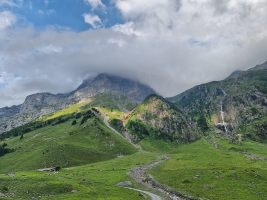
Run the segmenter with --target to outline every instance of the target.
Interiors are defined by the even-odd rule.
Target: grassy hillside
[[[171,159],[159,166],[155,168],[151,171],[152,175],[160,182],[165,184],[184,194],[195,197],[216,200],[228,199],[257,200],[262,200],[266,199],[267,193],[266,185],[267,179],[267,145],[248,141],[239,145],[235,144],[231,144],[226,140],[215,138],[206,140],[200,140],[191,144],[176,146],[176,149],[171,148]]]
[[[20,136],[6,139],[3,141],[9,146],[7,147],[15,150],[12,152],[0,157],[0,172],[7,172],[23,170],[28,170],[53,166],[57,166],[66,167],[80,165],[115,158],[118,156],[134,153],[136,150],[129,144],[106,127],[98,117],[92,115],[88,120],[84,120],[89,117],[82,116],[78,119],[74,118],[70,118],[66,121],[55,125],[48,125],[42,128],[37,129],[28,133],[24,134],[22,140]]]
[[[189,119],[179,110],[175,106],[168,102],[163,98],[157,95],[151,95],[141,104],[136,107],[132,112],[129,117],[126,125],[127,129],[133,134],[136,134],[141,140],[147,137],[150,137],[159,139],[163,139],[178,142],[176,143],[195,141],[198,137],[198,132],[194,124],[191,124]]]

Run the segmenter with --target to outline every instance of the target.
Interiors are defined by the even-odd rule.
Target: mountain
[[[130,100],[135,103],[139,103],[143,101],[148,95],[156,93],[155,92],[155,91],[149,87],[143,84],[136,81],[112,75],[102,73],[93,79],[88,79],[84,81],[83,82],[73,93],[73,96],[77,99],[81,100],[85,98],[92,97],[93,97],[99,94],[109,93],[127,97]]]
[[[227,78],[221,81],[216,81],[196,86],[174,97],[168,99],[192,118],[196,122],[197,122],[204,118],[211,128],[217,127],[222,130],[223,133],[229,136],[235,136],[240,133],[244,136],[256,140],[267,140],[267,131],[266,133],[267,122],[267,61],[261,65],[259,65],[246,71],[237,71],[233,73]]]
[[[141,103],[138,95],[142,95],[142,84],[138,86],[130,84],[129,88],[121,87],[122,82],[107,75],[99,80],[93,79],[85,80],[81,86],[71,93],[54,95],[47,93],[35,94],[28,97],[22,105],[1,109],[1,119],[5,118],[17,125],[45,113],[49,113],[61,107],[65,108],[39,118],[0,135],[0,199],[131,199],[136,200],[147,199],[140,192],[159,195],[163,198],[172,198],[177,195],[183,199],[265,199],[267,193],[266,186],[267,177],[266,168],[267,161],[266,140],[266,65],[260,65],[246,71],[236,71],[224,80],[200,85],[193,88],[175,97],[167,99],[155,94],[147,96]],[[234,142],[217,134],[219,133],[234,139],[239,138],[240,134],[249,139]],[[261,140],[261,143],[249,140]]]
[[[195,125],[178,109],[173,104],[166,101],[163,97],[156,95],[151,95],[146,98],[144,102],[136,107],[131,113],[128,118],[126,126],[130,133],[137,136],[139,139],[143,139],[149,137],[164,139],[177,142],[177,143],[195,141],[199,136],[198,131]]]
[[[111,106],[107,103],[113,101],[114,105],[112,106],[125,110],[132,108],[138,103],[142,102],[148,95],[156,93],[155,91],[149,87],[137,81],[102,73],[94,78],[84,80],[82,84],[75,90],[69,93],[63,94],[40,93],[31,95],[26,98],[23,104],[16,106],[0,108],[0,134],[11,129],[27,123],[43,115],[45,115],[66,107],[68,105],[85,100],[92,100],[96,104],[100,102],[103,105]],[[118,101],[118,97],[122,101]],[[107,99],[104,102],[103,99]],[[118,102],[118,105],[115,104]]]

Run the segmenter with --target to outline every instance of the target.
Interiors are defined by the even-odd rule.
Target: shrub
[[[73,126],[77,124],[77,122],[78,121],[74,120],[71,125]]]

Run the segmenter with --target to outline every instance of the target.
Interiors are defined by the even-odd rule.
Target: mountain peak
[[[126,79],[115,75],[112,75],[108,73],[101,73],[97,75],[96,76],[87,78],[83,80],[82,84],[77,88],[77,90],[84,89],[82,88],[88,87],[93,83],[99,82],[100,81],[102,82],[107,81],[111,81],[115,79]]]
[[[97,77],[91,78],[89,78],[83,81],[83,83],[78,87],[76,91],[74,91],[76,95],[77,96],[81,99],[88,98],[92,97],[98,94],[108,93],[119,94],[119,95],[127,97],[136,103],[142,102],[146,97],[152,94],[156,93],[153,89],[148,86],[137,81],[131,79],[125,78],[119,76],[106,73],[101,73],[96,76]]]

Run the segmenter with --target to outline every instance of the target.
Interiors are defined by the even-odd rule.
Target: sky
[[[86,78],[105,72],[138,80],[153,87],[158,93],[164,96],[173,96],[195,85],[210,81],[223,79],[236,70],[244,70],[267,61],[267,0],[0,0],[0,107],[9,106],[22,103],[27,95],[39,92],[61,93],[73,90]]]

